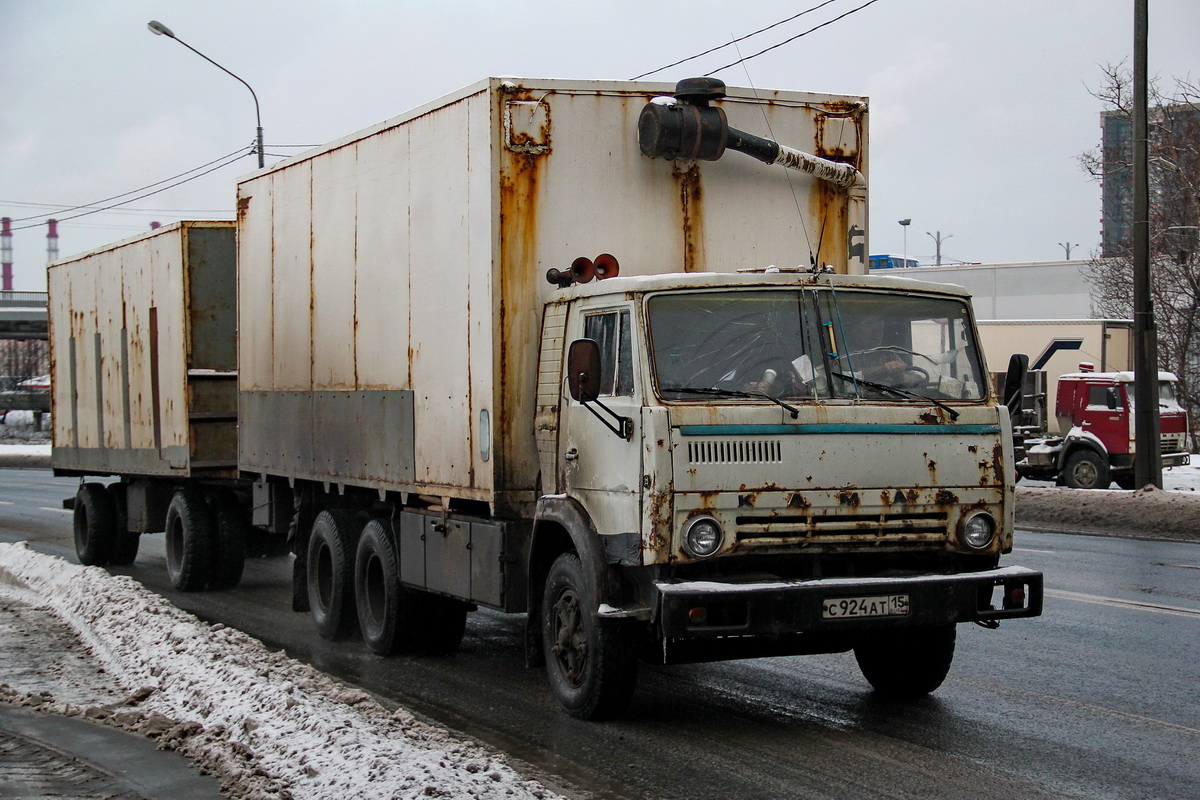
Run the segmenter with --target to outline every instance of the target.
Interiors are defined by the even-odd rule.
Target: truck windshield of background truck
[[[668,400],[699,400],[707,396],[786,398],[790,400],[883,399],[899,402],[922,402],[923,398],[978,401],[987,396],[967,304],[955,298],[824,288],[678,292],[653,295],[647,305],[655,383],[660,396]]]

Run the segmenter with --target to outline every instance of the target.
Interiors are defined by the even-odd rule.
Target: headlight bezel
[[[687,555],[699,559],[709,558],[720,552],[724,544],[724,528],[719,519],[710,514],[701,514],[689,518],[684,525],[682,532],[682,548]],[[708,541],[710,545],[703,547],[697,545],[697,541]],[[699,535],[711,535],[712,539],[698,540]]]
[[[996,518],[988,511],[979,510],[963,517],[959,524],[958,539],[961,544],[968,549],[975,552],[987,550],[997,539],[999,528]],[[986,524],[987,536],[981,540],[977,532],[972,530],[979,524]]]

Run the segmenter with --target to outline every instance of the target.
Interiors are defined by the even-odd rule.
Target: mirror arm
[[[632,439],[633,433],[633,419],[619,415],[607,407],[596,398],[588,398],[582,395],[579,402],[586,408],[612,432],[627,441]],[[593,408],[592,404],[596,405],[610,416],[613,422],[606,418]]]

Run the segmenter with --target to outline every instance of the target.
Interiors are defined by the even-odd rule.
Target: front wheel
[[[1111,482],[1107,463],[1102,456],[1091,450],[1077,450],[1067,458],[1063,476],[1063,482],[1067,487],[1081,489],[1106,489]]]
[[[553,564],[546,579],[542,608],[542,627],[543,649],[552,691],[567,712],[573,716],[590,720],[612,718],[625,710],[632,698],[636,683],[637,665],[632,631],[628,620],[602,620],[597,615],[598,601],[591,594],[579,557],[570,551],[559,556]]]
[[[941,685],[947,675],[953,658],[956,636],[956,626],[951,624],[937,627],[893,629],[876,632],[855,646],[854,652],[862,674],[874,688],[877,694],[886,699],[904,700],[917,698],[932,692]]]

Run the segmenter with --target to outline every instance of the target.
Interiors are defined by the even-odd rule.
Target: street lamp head
[[[911,224],[911,218],[907,218],[905,219],[899,220],[898,223],[902,226],[907,226]]]
[[[156,20],[151,20],[147,25],[148,29],[153,33],[157,35],[165,35],[171,38],[176,38],[174,33],[166,26]]]

